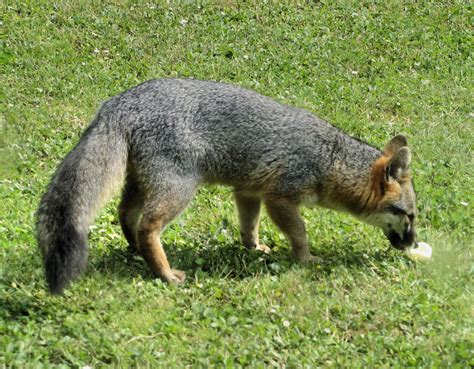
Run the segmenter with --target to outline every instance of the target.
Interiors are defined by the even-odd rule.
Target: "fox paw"
[[[165,282],[169,283],[178,284],[183,283],[185,280],[186,276],[185,272],[180,270],[174,269],[170,269],[168,272],[161,276],[161,279]]]
[[[266,245],[262,244],[259,244],[255,246],[255,250],[258,251],[262,252],[266,254],[269,254],[271,252],[271,248]]]
[[[300,263],[307,264],[319,264],[323,262],[324,261],[320,258],[311,254],[307,254],[309,255],[300,256],[299,255],[298,260]]]

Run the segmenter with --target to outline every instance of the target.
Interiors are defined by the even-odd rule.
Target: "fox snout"
[[[392,246],[400,250],[404,250],[406,248],[410,246],[415,242],[416,233],[414,228],[410,223],[402,234],[400,234],[392,230],[388,231],[386,235],[390,242]]]

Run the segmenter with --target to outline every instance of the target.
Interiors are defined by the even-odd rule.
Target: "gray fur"
[[[42,198],[37,215],[37,239],[43,254],[47,282],[52,293],[61,293],[71,279],[75,278],[85,267],[87,259],[87,245],[86,241],[89,226],[99,208],[114,192],[124,175],[126,167],[127,145],[125,137],[116,130],[108,119],[107,110],[102,109],[76,146],[66,157],[57,170],[46,192]]]
[[[218,83],[192,80],[161,79],[146,82],[110,100],[106,105],[114,104],[117,128],[126,133],[129,142],[130,158],[137,169],[152,173],[159,178],[164,171],[178,172],[177,176],[194,177],[195,181],[228,184],[243,190],[248,183],[252,190],[261,190],[267,185],[266,178],[274,172],[282,172],[281,177],[273,191],[286,193],[291,190],[302,189],[302,181],[313,187],[323,180],[334,160],[343,160],[347,166],[359,171],[368,165],[379,155],[380,151],[347,135],[307,111],[283,105],[257,93],[233,86]]]
[[[109,198],[127,174],[127,185],[132,196],[136,192],[138,206],[130,209],[135,214],[123,222],[135,224],[140,212],[152,211],[160,202],[181,195],[182,203],[176,211],[185,207],[198,185],[205,183],[218,183],[233,186],[237,192],[291,197],[299,203],[312,194],[324,197],[324,184],[335,163],[339,163],[349,175],[340,181],[347,181],[347,186],[360,181],[368,181],[367,174],[373,161],[381,155],[381,151],[351,137],[307,111],[283,105],[249,90],[219,83],[186,79],[160,79],[146,82],[110,99],[104,103],[94,120],[74,149],[68,154],[56,172],[38,210],[37,231],[38,241],[44,257],[47,281],[52,292],[59,293],[84,268],[87,256],[86,240],[88,228],[101,204]],[[128,234],[129,243],[136,242],[135,236]]]

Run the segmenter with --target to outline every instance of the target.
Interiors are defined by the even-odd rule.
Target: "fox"
[[[230,186],[233,190],[240,226],[240,239],[245,248],[268,252],[268,247],[259,243],[260,208],[264,204],[271,219],[287,238],[296,262],[307,263],[318,259],[311,253],[303,219],[300,213],[301,206],[319,206],[348,213],[362,221],[381,229],[393,247],[402,250],[415,243],[416,198],[410,169],[411,153],[404,135],[396,135],[381,150],[347,134],[309,111],[286,105],[245,88],[217,82],[192,79],[163,78],[147,81],[105,101],[75,146],[60,163],[40,201],[36,217],[37,241],[42,254],[47,285],[51,294],[61,294],[85,269],[88,256],[87,238],[90,225],[103,205],[121,189],[121,199],[118,210],[119,220],[126,242],[142,256],[154,275],[169,283],[182,283],[185,279],[185,272],[171,267],[160,239],[161,234],[169,223],[183,211],[193,198],[199,186],[210,184]]]

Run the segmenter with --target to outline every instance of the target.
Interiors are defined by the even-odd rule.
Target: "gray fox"
[[[37,215],[37,240],[43,256],[46,279],[51,293],[59,294],[85,268],[87,257],[87,238],[89,226],[101,205],[123,186],[119,213],[120,223],[128,243],[139,251],[155,275],[167,282],[183,282],[186,273],[171,268],[160,240],[160,234],[168,223],[178,216],[192,199],[199,185],[209,183],[231,186],[234,190],[240,223],[240,234],[243,245],[248,248],[266,250],[265,246],[259,244],[258,230],[260,209],[263,201],[272,220],[287,237],[296,260],[304,262],[312,261],[304,223],[298,211],[299,205],[314,204],[350,213],[363,221],[381,228],[393,246],[403,249],[413,244],[415,239],[414,219],[416,215],[415,195],[409,169],[411,155],[405,138],[399,135],[390,140],[382,151],[351,137],[306,110],[286,106],[247,89],[221,83],[188,79],[158,79],[145,82],[108,100],[103,104],[75,147],[60,164],[41,200]]]

